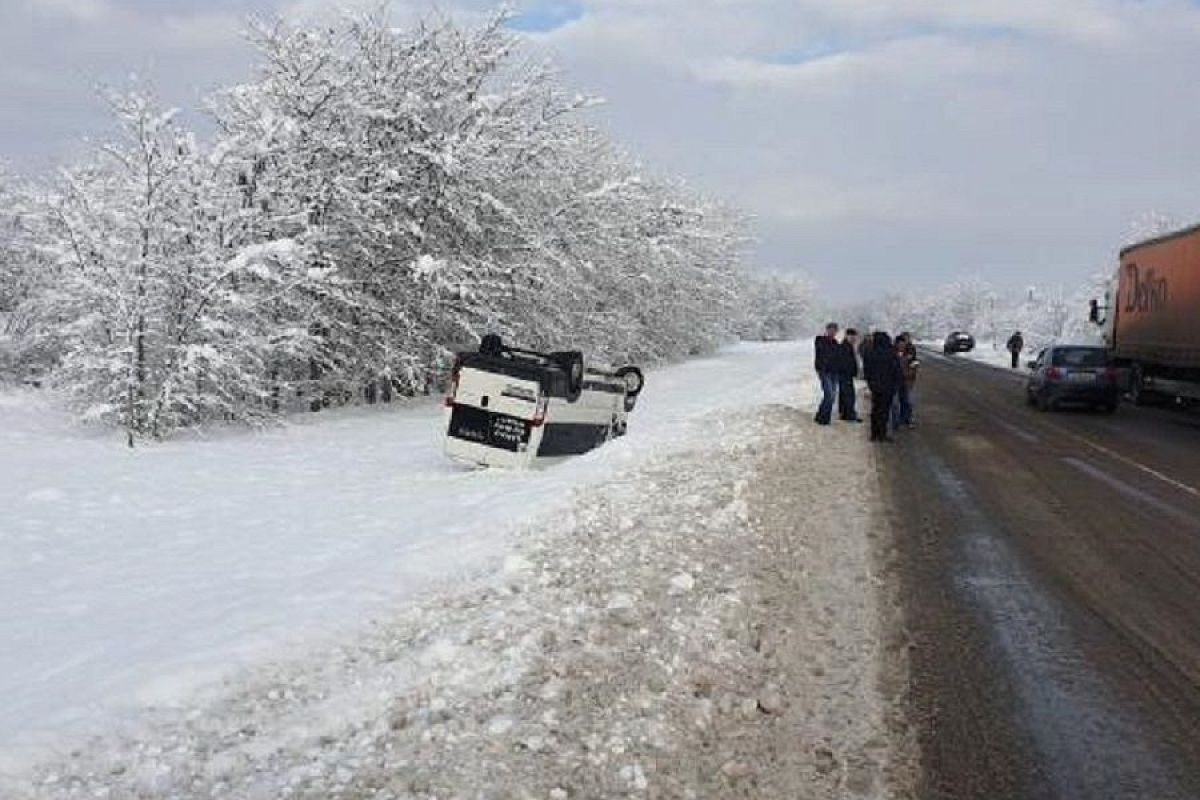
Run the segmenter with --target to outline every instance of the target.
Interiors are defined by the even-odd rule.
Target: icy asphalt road
[[[89,435],[72,429],[33,394],[0,395],[0,770],[61,742],[66,733],[107,732],[145,706],[179,704],[239,667],[362,627],[373,616],[407,598],[497,568],[514,527],[540,517],[553,527],[571,489],[591,484],[704,438],[703,417],[747,404],[794,401],[809,360],[805,345],[740,345],[719,355],[653,371],[626,438],[568,463],[530,474],[471,472],[451,467],[440,454],[441,408],[435,403],[314,415],[279,430],[173,442],[128,451],[116,437]]]
[[[913,706],[920,729],[924,776],[921,797],[963,800],[1003,797],[1098,799],[1200,797],[1200,464],[1200,420],[1193,416],[1125,406],[1114,417],[1076,410],[1046,415],[1026,406],[1019,376],[962,359],[931,356],[918,386],[919,427],[887,453],[892,501],[904,555],[909,623],[913,633]]]

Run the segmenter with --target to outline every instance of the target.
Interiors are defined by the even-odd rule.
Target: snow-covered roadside
[[[947,358],[968,360],[1011,371],[1011,356],[1005,347],[1004,343],[993,343],[989,341],[977,342],[975,349],[969,352],[955,354]],[[1018,368],[1012,371],[1024,374],[1028,371],[1025,366],[1026,362],[1036,357],[1036,352],[1027,348],[1021,355]],[[936,354],[942,354],[942,342],[925,341],[918,344],[920,349],[927,352],[931,351]]]
[[[979,342],[974,350],[968,353],[959,354],[956,356],[987,365],[1012,371],[1011,362],[1011,356],[1004,343]],[[1027,348],[1021,355],[1018,368],[1014,372],[1027,372],[1025,365],[1027,361],[1031,360],[1036,357],[1036,351],[1031,353]]]
[[[735,797],[808,798],[907,796],[913,771],[912,742],[897,713],[905,666],[890,621],[885,532],[872,459],[860,430],[846,425],[821,430],[811,424],[811,385],[802,408],[756,404],[699,420],[705,434],[672,453],[659,453],[615,479],[573,492],[570,507],[523,529],[498,576],[401,611],[351,642],[304,659],[256,668],[207,705],[161,714],[155,725],[128,741],[104,740],[40,771],[36,786],[21,787],[18,797],[463,798]]]
[[[189,705],[195,692],[262,658],[277,658],[352,634],[375,617],[416,596],[499,568],[513,532],[542,514],[554,515],[570,503],[571,492],[703,439],[705,416],[761,403],[793,401],[802,390],[801,372],[811,357],[805,344],[748,345],[652,372],[626,438],[551,469],[522,474],[465,471],[448,464],[440,453],[441,408],[437,402],[301,417],[283,429],[254,434],[231,433],[199,441],[178,440],[129,452],[118,437],[86,434],[69,426],[36,392],[0,393],[0,660],[0,773],[14,770],[47,747],[60,750],[78,734],[111,733],[146,706]]]

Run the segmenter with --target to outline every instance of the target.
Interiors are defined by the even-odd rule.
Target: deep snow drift
[[[535,517],[557,526],[573,489],[616,476],[649,457],[688,447],[707,435],[700,421],[712,414],[770,402],[795,402],[809,359],[803,345],[748,345],[652,373],[627,437],[586,456],[544,471],[522,474],[464,471],[445,462],[440,453],[441,409],[435,402],[310,416],[281,429],[256,434],[228,433],[208,440],[178,441],[128,451],[117,438],[74,430],[35,393],[0,394],[0,508],[0,733],[0,771],[14,768],[30,755],[86,732],[110,732],[142,707],[182,705],[236,668],[307,649],[355,630],[405,598],[493,570],[502,562],[512,532]]]

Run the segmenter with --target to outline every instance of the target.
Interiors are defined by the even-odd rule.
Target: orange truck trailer
[[[1120,253],[1120,268],[1104,302],[1092,300],[1091,320],[1105,328],[1105,339],[1115,364],[1128,370],[1130,398],[1138,404],[1155,399],[1168,399],[1181,403],[1200,401],[1200,229],[1199,225],[1125,247]]]

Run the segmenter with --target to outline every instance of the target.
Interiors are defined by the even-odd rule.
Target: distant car
[[[952,354],[972,351],[975,346],[975,340],[970,334],[960,331],[956,331],[949,334],[946,338],[943,347],[944,354]]]
[[[1077,404],[1098,408],[1110,413],[1116,411],[1119,405],[1120,385],[1118,370],[1111,364],[1107,350],[1102,347],[1078,345],[1057,345],[1042,350],[1035,361],[1028,362],[1031,371],[1026,388],[1028,402],[1042,410],[1052,410],[1062,404]]]

